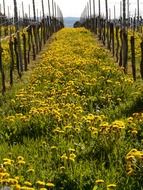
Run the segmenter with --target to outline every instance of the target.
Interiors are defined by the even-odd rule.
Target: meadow
[[[28,71],[23,79],[12,90],[7,92],[5,96],[0,96],[0,188],[7,186],[14,190],[52,190],[109,190],[113,189],[118,190],[142,190],[143,178],[142,180],[143,168],[143,115],[142,111],[143,99],[142,97],[143,89],[142,81],[133,82],[132,77],[124,74],[123,69],[118,67],[109,51],[103,48],[92,33],[84,28],[65,28],[54,34],[46,49],[40,55],[37,61],[33,63],[33,69]]]

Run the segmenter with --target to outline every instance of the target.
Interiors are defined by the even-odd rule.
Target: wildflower
[[[28,181],[25,181],[24,184],[25,185],[29,187],[33,186],[32,185],[32,183]]]
[[[68,158],[65,153],[61,156],[61,159],[65,160],[69,159]]]
[[[2,159],[4,160],[2,161],[7,162],[11,163],[12,160],[7,158]]]
[[[130,155],[126,157],[126,160],[131,161],[136,158],[132,155]]]
[[[75,159],[76,157],[77,156],[73,153],[71,153],[69,157],[70,158]]]
[[[107,184],[107,189],[115,189],[117,185],[115,184],[109,184],[108,186]]]
[[[134,171],[132,168],[127,172],[128,177],[129,176],[133,175]]]
[[[31,168],[26,171],[29,173],[33,173],[34,171],[35,170]]]
[[[132,123],[133,121],[133,117],[130,117],[127,119],[128,123]]]
[[[138,131],[134,129],[131,133],[135,136],[136,134],[137,136]]]
[[[95,181],[97,184],[101,184],[105,182],[103,181],[105,180],[99,179]]]
[[[24,186],[23,186],[19,188],[21,189],[19,190],[35,190],[35,189],[30,187]]]
[[[21,156],[18,156],[17,158],[20,162],[20,160],[24,160],[25,159]]]
[[[18,165],[24,165],[26,162],[23,160],[19,160],[18,163]]]
[[[8,173],[4,172],[0,172],[0,178],[2,179],[7,178],[11,175]]]
[[[49,182],[45,185],[48,187],[55,187],[55,185],[53,183]]]
[[[64,170],[65,168],[66,167],[62,166],[61,165],[60,170]]]
[[[51,150],[56,150],[57,148],[57,146],[51,146]]]
[[[18,181],[17,180],[13,178],[9,178],[8,180],[8,184],[11,185],[18,184]]]
[[[46,142],[44,140],[42,143],[43,146],[46,146]]]
[[[75,149],[71,148],[69,148],[70,153],[71,152],[75,152]]]
[[[18,184],[17,183],[14,187],[15,190],[20,190],[21,186]]]
[[[4,162],[3,165],[6,166],[11,166],[12,164],[13,163],[6,161],[8,162]]]
[[[36,184],[43,187],[45,186],[45,182],[41,181],[37,181]]]

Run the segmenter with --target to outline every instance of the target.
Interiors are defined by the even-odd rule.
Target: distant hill
[[[64,17],[64,21],[65,27],[73,27],[73,25],[77,20],[78,22],[80,18],[78,17]]]

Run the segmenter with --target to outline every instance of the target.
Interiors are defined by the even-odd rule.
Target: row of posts
[[[140,17],[134,18],[132,19],[126,18],[126,0],[123,0],[123,7],[122,5],[123,11],[122,9],[123,14],[121,18],[117,20],[118,19],[114,20],[108,19],[108,2],[109,1],[105,0],[106,16],[107,17],[102,17],[101,14],[101,7],[100,0],[99,0],[98,4],[99,8],[99,13],[97,16],[95,13],[95,0],[93,0],[93,2],[91,5],[91,0],[89,0],[81,16],[80,22],[80,26],[84,26],[85,27],[97,35],[99,40],[102,41],[103,45],[107,47],[112,53],[116,58],[117,63],[118,62],[119,66],[123,68],[125,73],[127,74],[128,66],[128,61],[129,45],[130,43],[131,55],[131,62],[133,79],[136,80],[137,76],[136,71],[136,64],[135,43],[135,32],[140,33],[142,33],[142,18]],[[141,50],[140,71],[141,78],[143,79],[143,38],[142,36],[140,46]],[[129,40],[129,35],[128,35],[129,31],[132,34]],[[93,14],[90,13],[93,8]]]
[[[51,15],[50,2],[49,0],[48,1],[48,16],[45,16],[44,5],[44,4],[43,0],[41,0],[42,9],[43,15],[41,20],[37,21],[35,5],[35,0],[32,0],[33,4],[33,9],[34,19],[29,21],[27,25],[27,22],[22,24],[26,26],[24,28],[20,26],[18,16],[17,4],[16,0],[14,0],[14,26],[9,26],[11,27],[15,27],[15,33],[11,33],[8,37],[9,38],[9,42],[7,39],[7,43],[9,43],[9,47],[10,59],[9,76],[9,80],[10,86],[13,86],[14,80],[14,71],[17,70],[18,76],[21,78],[24,71],[27,71],[29,63],[30,63],[31,59],[35,60],[37,55],[41,50],[43,46],[52,34],[64,27],[63,20],[63,16],[61,11],[59,7],[55,4],[53,0],[52,1],[53,15]],[[5,75],[7,72],[4,65],[3,58],[3,50],[2,43],[3,37],[2,39],[1,29],[3,26],[1,20],[0,21],[0,68],[1,76],[2,94],[4,94],[6,90],[6,85],[7,81]]]

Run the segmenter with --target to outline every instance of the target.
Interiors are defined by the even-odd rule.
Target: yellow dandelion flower
[[[107,189],[115,189],[117,185],[115,184],[109,184],[108,186],[107,184]]]
[[[35,170],[31,168],[26,171],[29,173],[33,173]]]
[[[131,167],[130,169],[127,173],[128,177],[129,176],[133,175],[134,171]]]
[[[134,135],[137,135],[138,131],[136,130],[134,130],[130,132]]]
[[[136,158],[132,155],[128,155],[130,156],[126,156],[126,160],[131,161]]]
[[[11,185],[13,185],[18,184],[18,180],[17,180],[14,178],[9,178],[8,180],[8,184]]]
[[[10,174],[5,172],[1,172],[0,174],[0,178],[3,179],[3,178],[7,178],[11,175]]]
[[[73,162],[75,161],[75,159],[71,157],[69,157],[69,160]]]
[[[20,186],[20,190],[34,190],[36,189],[25,186],[22,186],[21,188]]]
[[[62,166],[61,165],[60,170],[64,170],[65,168],[66,167]]]
[[[101,184],[105,182],[103,181],[105,180],[99,179],[95,181],[97,184]]]
[[[37,181],[36,184],[40,186],[45,186],[45,182],[41,181]]]
[[[65,155],[67,154],[63,154],[61,157],[61,159],[66,160],[69,158]]]
[[[69,157],[75,159],[76,157],[77,156],[73,153],[71,153]]]
[[[53,183],[49,182],[45,185],[48,187],[55,187],[55,185]]]
[[[28,181],[25,181],[24,184],[25,185],[29,187],[33,186],[32,185],[32,183]]]
[[[4,167],[7,166],[11,166],[12,164],[13,163],[6,161],[8,162],[5,162],[3,163]]]
[[[24,160],[25,159],[21,156],[18,156],[17,158],[20,162],[20,160]]]
[[[57,148],[57,146],[51,146],[52,151],[53,150],[56,150]]]
[[[19,160],[18,163],[20,165],[24,165],[26,162],[23,160]]]
[[[70,153],[71,152],[75,152],[75,149],[73,148],[69,148]]]
[[[21,186],[18,184],[17,183],[14,187],[15,190],[20,190]]]

